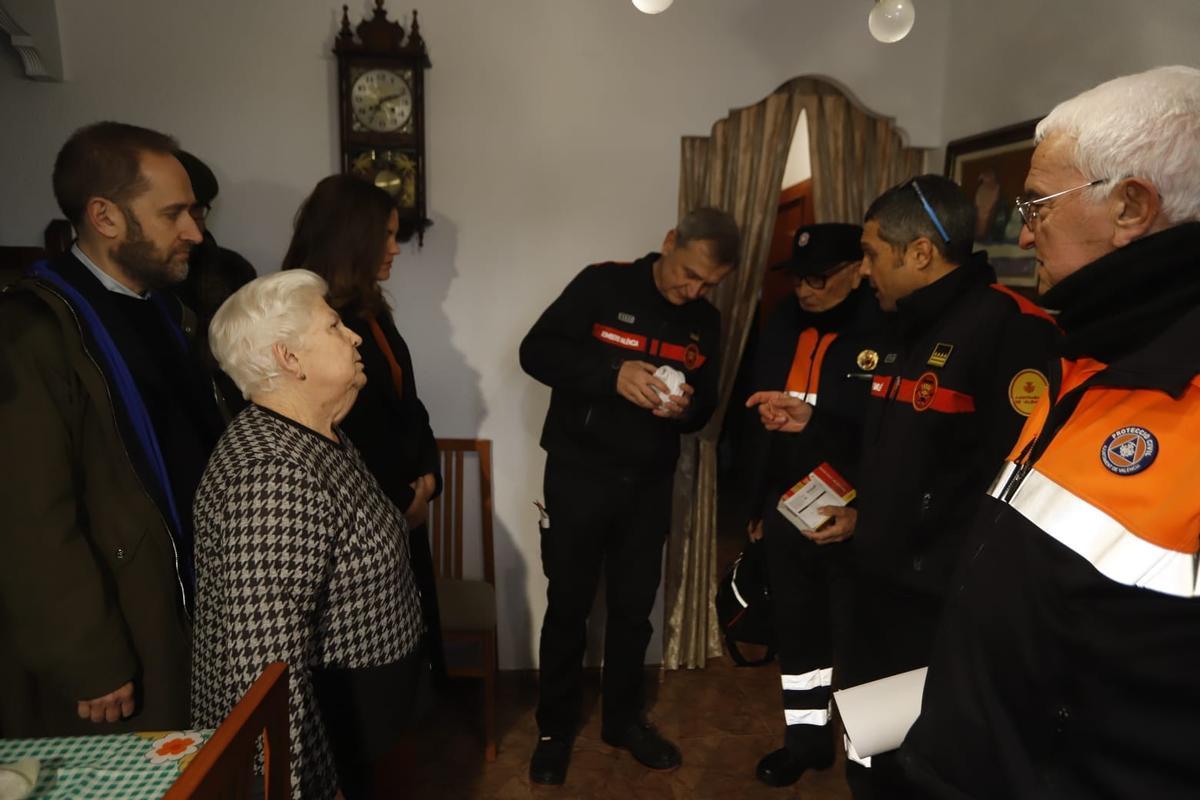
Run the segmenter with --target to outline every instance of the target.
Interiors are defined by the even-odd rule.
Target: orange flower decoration
[[[175,756],[183,754],[196,740],[189,738],[181,738],[168,741],[155,750],[159,756]]]

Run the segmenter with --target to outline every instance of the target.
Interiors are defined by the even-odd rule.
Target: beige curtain
[[[718,406],[709,424],[697,434],[684,437],[675,478],[672,527],[667,552],[664,668],[704,668],[708,658],[721,655],[722,646],[713,603],[718,567],[716,560],[717,506],[716,446],[735,377],[755,313],[774,226],[782,180],[795,127],[802,111],[807,113],[817,221],[860,220],[868,202],[888,186],[916,172],[922,162],[922,153],[905,148],[887,120],[879,120],[854,107],[834,86],[816,79],[795,79],[753,107],[737,110],[713,126],[710,137],[686,137],[682,140],[679,215],[705,204],[732,212],[743,233],[741,265],[711,297],[723,318]]]
[[[906,147],[890,120],[873,116],[857,107],[843,93],[827,91],[813,98],[807,117],[811,159],[815,218],[817,222],[860,222],[870,203],[886,189],[921,173],[925,151]],[[784,91],[808,91],[803,86],[812,82],[801,78],[783,87]]]

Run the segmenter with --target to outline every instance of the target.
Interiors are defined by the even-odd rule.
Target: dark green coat
[[[0,738],[181,728],[189,724],[190,619],[185,611],[172,540],[165,519],[142,484],[119,433],[113,401],[107,381],[87,347],[80,321],[62,296],[48,285],[27,279],[0,293],[0,449],[4,463],[0,485]],[[124,722],[95,724],[77,719],[76,701],[105,695],[132,679],[136,685],[137,713]]]

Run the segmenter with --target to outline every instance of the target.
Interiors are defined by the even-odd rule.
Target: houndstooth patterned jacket
[[[216,728],[269,662],[286,661],[289,666],[291,758],[293,797],[333,798],[339,781],[312,685],[314,667],[364,667],[390,664],[413,651],[423,631],[417,592],[409,563],[406,525],[400,512],[390,503],[348,439],[339,444],[270,411],[251,404],[231,424],[215,449],[196,494],[194,513],[197,582],[192,685],[193,725]]]

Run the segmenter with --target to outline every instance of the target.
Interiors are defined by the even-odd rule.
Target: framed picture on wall
[[[1033,138],[1039,118],[949,142],[946,152],[945,174],[965,189],[975,202],[977,210],[975,233],[975,247],[986,251],[1001,283],[1031,294],[1036,286],[1036,262],[1031,251],[1022,250],[1018,244],[1022,221],[1015,208],[1015,201],[1022,192],[1034,148]]]

